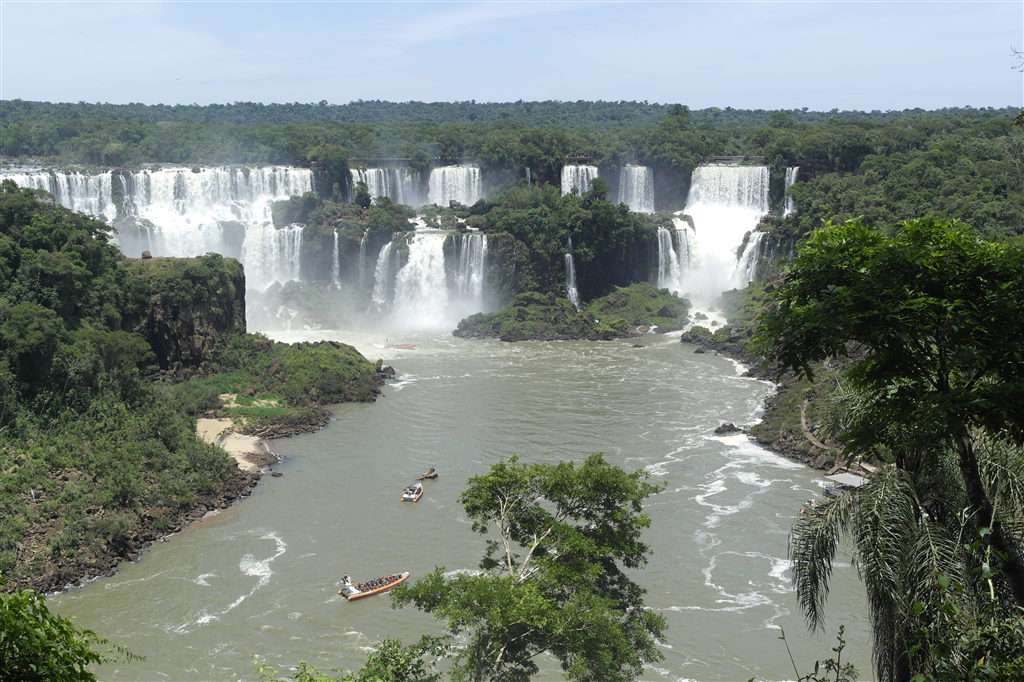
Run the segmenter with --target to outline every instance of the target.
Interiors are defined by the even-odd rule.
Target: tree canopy
[[[1024,248],[1015,243],[986,243],[961,223],[928,218],[902,222],[886,234],[857,220],[825,225],[811,236],[772,295],[776,307],[762,314],[755,338],[769,363],[802,376],[813,376],[812,363],[847,356],[853,361],[837,400],[831,431],[852,450],[891,452],[896,470],[875,475],[870,483],[843,498],[812,505],[794,526],[791,548],[798,597],[812,627],[819,626],[838,538],[851,535],[867,590],[875,633],[875,663],[881,679],[907,680],[915,663],[909,642],[921,609],[935,617],[935,632],[941,632],[948,609],[941,607],[936,581],[942,574],[959,586],[972,609],[995,609],[999,598],[1024,607],[1024,577],[1021,534],[1024,506],[1024,358],[1020,350],[1024,319],[1019,303],[1024,295]]]
[[[662,658],[655,644],[666,627],[663,617],[643,608],[643,590],[623,570],[643,568],[651,551],[639,535],[651,523],[641,504],[660,489],[643,481],[643,472],[627,473],[595,454],[578,466],[568,461],[557,464],[523,464],[515,457],[495,463],[488,473],[472,478],[460,499],[477,533],[495,532],[496,538],[489,541],[478,572],[449,575],[439,567],[411,586],[401,585],[393,590],[393,603],[398,606],[412,605],[444,621],[449,634],[466,638],[466,645],[455,650],[451,675],[454,680],[523,682],[539,671],[535,659],[546,652],[559,660],[567,680],[617,681],[635,679],[644,664]]]

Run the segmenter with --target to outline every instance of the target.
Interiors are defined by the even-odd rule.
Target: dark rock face
[[[731,433],[741,432],[742,430],[738,427],[737,427],[732,423],[724,423],[715,429],[714,433],[719,435]]]
[[[156,355],[160,370],[178,373],[183,370],[202,371],[210,360],[216,343],[228,335],[245,332],[245,278],[241,267],[235,260],[211,256],[195,259],[154,258],[132,262],[131,271],[149,287],[149,306],[135,323],[134,330],[145,337]]]

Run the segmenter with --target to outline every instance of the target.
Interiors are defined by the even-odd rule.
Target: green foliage
[[[941,595],[928,605],[918,603],[913,606],[919,625],[912,638],[913,645],[908,654],[916,663],[910,682],[986,682],[990,680],[1016,680],[1024,678],[1024,610],[1018,609],[1008,615],[993,607],[991,602],[983,603],[981,610],[966,610],[962,609],[964,586],[943,573],[938,575],[937,580]],[[929,616],[936,612],[944,614],[945,627],[937,628]]]
[[[1003,595],[1008,604],[1024,605],[1024,577],[1018,528],[1024,515],[1023,417],[1016,408],[1024,394],[1024,366],[1016,340],[1024,331],[1024,319],[1017,304],[1024,286],[1024,253],[1018,245],[984,243],[961,225],[930,219],[904,222],[890,238],[858,221],[821,227],[802,249],[781,287],[771,294],[778,307],[763,314],[756,336],[768,359],[809,378],[815,374],[810,363],[850,355],[853,344],[861,346],[845,376],[847,394],[832,421],[837,436],[860,451],[881,450],[890,453],[896,470],[877,474],[854,494],[815,505],[795,523],[790,545],[798,597],[812,627],[819,625],[838,539],[848,533],[855,538],[861,573],[868,591],[875,642],[874,655],[880,678],[908,679],[912,604],[938,604],[932,576],[945,573],[964,586],[970,570],[983,570],[992,590]],[[983,595],[965,590],[962,607],[976,608]],[[944,610],[932,607],[926,618],[943,627]],[[974,536],[980,541],[963,548],[958,538]]]
[[[628,474],[595,453],[582,464],[520,464],[516,457],[493,464],[488,473],[471,479],[460,500],[477,533],[496,532],[497,539],[489,541],[478,573],[446,577],[444,568],[438,568],[410,587],[404,584],[391,590],[395,606],[413,605],[443,621],[451,636],[465,638],[465,646],[455,649],[450,673],[453,680],[527,680],[538,672],[535,657],[546,652],[559,660],[567,680],[631,680],[641,673],[643,665],[662,659],[654,643],[666,626],[663,618],[643,608],[643,590],[623,571],[643,568],[651,549],[638,536],[651,523],[641,505],[660,489],[643,481],[644,472]]]
[[[797,682],[857,682],[859,675],[856,667],[849,663],[843,664],[841,660],[843,651],[846,645],[844,637],[845,627],[841,625],[837,635],[837,646],[831,650],[836,654],[835,658],[830,658],[823,662],[819,661],[815,662],[813,671],[801,676],[792,657],[784,631],[780,628],[781,634],[779,638],[784,642],[797,675]]]
[[[387,638],[367,655],[367,663],[358,673],[348,673],[334,677],[321,673],[304,662],[300,662],[293,677],[287,678],[295,682],[437,682],[440,678],[440,674],[432,671],[426,657],[434,658],[446,652],[448,648],[441,640],[424,636],[416,645],[404,646],[400,640]],[[276,671],[267,664],[259,664],[258,659],[256,663],[263,682],[289,682],[285,679],[279,678]]]
[[[82,682],[96,680],[95,675],[88,669],[90,665],[121,660],[130,661],[138,657],[119,647],[115,647],[119,657],[111,657],[112,650],[97,652],[95,647],[107,644],[107,640],[88,630],[77,627],[68,619],[49,612],[42,597],[32,590],[19,590],[8,594],[0,593],[0,679],[24,682]],[[6,584],[0,577],[0,587]]]
[[[379,381],[375,366],[369,362],[351,346],[332,341],[290,344],[276,343],[256,334],[240,334],[232,337],[227,344],[216,352],[214,358],[221,371],[231,375],[232,393],[249,388],[256,393],[271,393],[284,399],[290,407],[301,407],[312,404],[331,404],[343,402],[365,402],[375,398]],[[224,383],[216,379],[207,380],[223,387]]]
[[[659,290],[646,282],[625,287],[619,288],[606,296],[593,301],[584,312],[579,312],[567,299],[557,298],[551,294],[526,293],[516,296],[511,305],[495,313],[477,313],[459,322],[455,335],[466,337],[496,337],[506,341],[588,339],[593,340],[617,338],[640,334],[639,328],[659,327],[666,331],[679,328],[684,324],[690,303],[665,289]]]

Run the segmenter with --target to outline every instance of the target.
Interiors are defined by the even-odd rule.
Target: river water
[[[283,477],[265,477],[251,497],[152,547],[137,564],[124,563],[118,574],[47,599],[51,608],[148,659],[100,667],[98,675],[107,680],[258,680],[254,658],[285,673],[302,659],[324,670],[359,668],[370,646],[389,635],[411,642],[424,633],[440,634],[439,624],[415,610],[392,610],[385,595],[349,603],[336,594],[343,571],[358,580],[409,570],[413,580],[439,565],[453,571],[474,569],[483,553],[484,537],[473,533],[457,501],[468,477],[483,473],[490,463],[517,453],[527,462],[579,461],[597,450],[627,470],[645,469],[667,488],[647,505],[653,522],[645,537],[654,551],[649,566],[634,576],[648,591],[647,604],[668,618],[663,661],[644,671],[643,680],[790,680],[796,677],[778,629],[783,627],[802,674],[830,655],[838,625],[846,625],[848,646],[843,656],[871,678],[864,594],[847,558],[837,567],[832,583],[827,634],[815,637],[806,634],[787,572],[786,543],[791,522],[805,501],[820,494],[821,474],[764,450],[742,435],[715,436],[714,428],[725,421],[746,427],[756,422],[771,384],[741,377],[742,367],[720,356],[696,354],[674,334],[615,342],[519,343],[461,340],[446,335],[408,334],[395,341],[416,344],[413,351],[383,349],[384,334],[320,331],[277,334],[280,341],[335,339],[354,345],[370,360],[381,358],[398,372],[376,403],[335,406],[333,420],[324,431],[275,442]],[[440,472],[417,504],[399,503],[401,489],[431,465]],[[559,680],[556,662],[547,660],[540,680]]]

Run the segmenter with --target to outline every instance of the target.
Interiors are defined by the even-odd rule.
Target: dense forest
[[[325,100],[315,103],[271,103],[241,102],[205,105],[162,105],[91,103],[56,103],[15,100],[0,101],[0,118],[13,122],[76,119],[91,121],[131,121],[141,123],[154,123],[162,121],[243,125],[301,123],[323,120],[346,123],[398,124],[483,123],[513,122],[528,126],[627,128],[655,125],[669,113],[674,105],[631,101],[588,101],[564,102],[558,101],[491,103],[463,102],[391,102],[376,100],[360,100],[341,105],[330,104]],[[924,115],[969,116],[987,112],[996,115],[1015,114],[1015,107],[974,109],[968,106],[929,111],[918,108],[896,111],[810,111],[806,108],[786,110],[799,123],[819,122],[832,118],[844,120],[912,118]],[[766,125],[770,120],[772,111],[712,107],[691,112],[696,123],[710,121],[716,124],[748,126]]]
[[[658,120],[628,127],[609,127],[610,116],[594,118],[605,124],[531,126],[515,120],[492,122],[462,120],[454,114],[444,121],[345,122],[326,119],[278,124],[248,120],[242,124],[212,117],[205,121],[85,116],[86,105],[32,105],[4,101],[3,106],[26,105],[0,122],[0,153],[5,159],[49,167],[138,167],[155,164],[295,164],[313,167],[318,177],[317,190],[321,197],[351,198],[348,169],[384,161],[424,171],[456,159],[479,164],[490,187],[507,187],[528,173],[535,182],[559,185],[563,165],[581,160],[609,172],[633,162],[651,167],[658,210],[683,209],[693,169],[717,156],[756,156],[771,167],[773,205],[780,214],[785,168],[800,165],[802,181],[792,191],[798,211],[773,229],[780,237],[802,236],[825,219],[863,215],[876,222],[890,223],[926,213],[967,221],[990,239],[1019,235],[1024,201],[1021,178],[1024,161],[1024,132],[1013,124],[1013,110],[965,110],[857,117],[829,115],[810,120],[800,112],[742,112],[750,116],[716,117],[675,105],[660,111]]]
[[[217,500],[245,495],[251,481],[222,450],[196,438],[196,414],[261,419],[284,417],[321,399],[328,403],[375,398],[378,370],[352,348],[338,344],[287,346],[245,333],[241,266],[212,254],[196,259],[129,261],[108,240],[106,224],[55,205],[44,192],[17,188],[9,179],[0,184],[0,569],[8,590],[25,586],[51,591],[84,576],[105,572],[163,533],[180,526],[182,517]],[[234,415],[222,409],[219,394],[247,391],[275,404],[273,408],[239,408]],[[159,369],[173,358],[173,374]],[[202,317],[207,327],[183,323]]]

